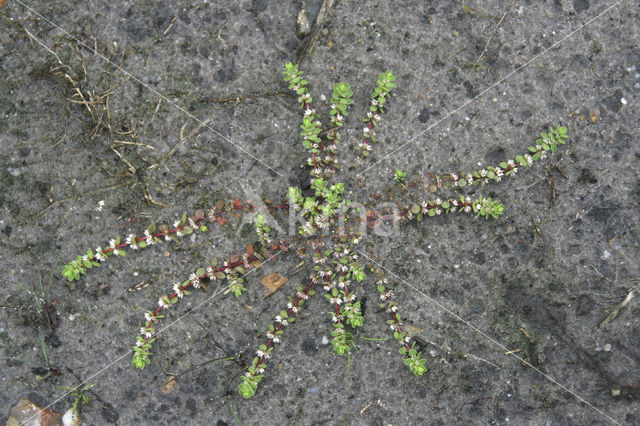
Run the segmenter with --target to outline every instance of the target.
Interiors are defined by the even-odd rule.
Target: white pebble
[[[626,105],[627,104],[627,100],[625,98],[621,98],[621,100],[620,100],[622,104],[622,105]]]

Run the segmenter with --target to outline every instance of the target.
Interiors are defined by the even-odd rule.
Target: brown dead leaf
[[[11,408],[6,425],[11,426],[16,426],[29,424],[33,424],[45,426],[62,426],[62,414],[43,408],[28,399],[24,398],[19,400],[17,404]]]
[[[264,299],[270,296],[274,293],[285,284],[288,282],[288,278],[284,277],[280,277],[277,273],[273,273],[268,275],[263,276],[260,281],[263,286],[265,290]]]
[[[165,383],[162,387],[162,393],[167,394],[172,393],[177,383],[177,379],[174,375],[169,375]]]
[[[598,109],[594,109],[591,114],[590,119],[590,120],[592,123],[596,123],[600,117],[600,112]]]

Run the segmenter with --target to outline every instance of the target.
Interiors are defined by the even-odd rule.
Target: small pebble
[[[621,100],[620,100],[622,104],[622,105],[626,105],[627,104],[627,100],[625,98],[621,98]]]
[[[613,349],[612,348],[611,344],[608,343],[604,345],[604,350],[605,352],[609,352]]]
[[[329,340],[326,335],[325,337],[324,334],[321,339],[321,343],[322,345],[326,345],[329,344]]]

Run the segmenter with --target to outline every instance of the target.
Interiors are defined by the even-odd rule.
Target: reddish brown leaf
[[[268,275],[263,276],[260,281],[263,286],[265,290],[264,297],[265,298],[269,297],[285,284],[289,279],[285,277],[280,277],[277,273],[273,273]]]
[[[174,375],[169,375],[167,379],[161,390],[165,394],[167,394],[172,393],[177,383],[177,379]]]

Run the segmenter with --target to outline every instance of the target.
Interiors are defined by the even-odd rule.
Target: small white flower
[[[162,308],[166,308],[170,307],[170,304],[164,299],[166,298],[160,298],[158,301],[158,305]]]
[[[342,303],[342,299],[339,297],[333,297],[329,299],[330,303],[337,304],[335,305],[340,305]]]
[[[200,280],[198,276],[194,273],[192,273],[189,275],[189,279],[191,282],[193,287],[197,289],[198,288],[200,287]]]
[[[96,211],[101,212],[105,204],[105,202],[104,200],[100,200],[98,203],[98,206],[96,207]]]
[[[176,294],[178,298],[182,299],[184,296],[184,292],[181,288],[181,287],[180,283],[176,283],[173,285],[173,289]]]
[[[82,257],[82,261],[86,261],[85,262],[89,260],[87,255],[83,255]]]
[[[526,164],[527,165],[531,165],[533,162],[533,158],[528,154],[527,153],[524,157]]]
[[[106,260],[106,256],[103,253],[101,247],[97,247],[95,251],[96,251],[95,257],[98,261],[102,262]]]
[[[115,249],[116,247],[116,241],[115,239],[111,239],[109,243],[111,249]]]
[[[147,231],[146,229],[144,234],[146,239],[146,243],[147,245],[151,245],[155,244],[153,237],[149,232],[148,229]]]
[[[148,323],[152,323],[157,321],[157,317],[152,313],[154,312],[146,312],[145,315],[145,319]]]
[[[471,185],[473,184],[473,177],[470,173],[466,175],[466,179],[468,184]]]
[[[147,338],[147,339],[152,337],[152,333],[150,329],[147,327],[141,327],[140,329],[140,333]]]
[[[137,237],[133,234],[130,234],[127,238],[126,242],[131,246],[132,250],[138,250],[139,248],[139,247],[136,242]]]

